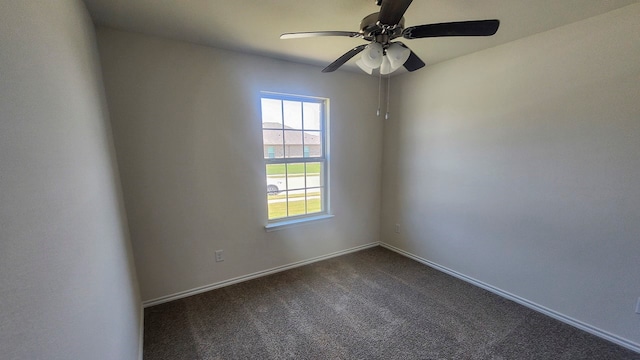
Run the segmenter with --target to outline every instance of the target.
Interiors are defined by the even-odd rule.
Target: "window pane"
[[[271,220],[281,218],[285,218],[287,215],[287,209],[286,194],[282,193],[284,194],[278,195],[268,195],[268,219]]]
[[[274,178],[281,178],[284,182],[285,174],[285,164],[268,164],[267,163],[266,168],[267,179]]]
[[[302,130],[302,103],[297,101],[283,101],[283,107],[284,111],[283,115],[284,121],[284,129],[293,129]]]
[[[284,158],[283,135],[283,131],[279,130],[263,130],[263,138],[264,158]]]
[[[306,163],[306,186],[307,188],[324,186],[323,172],[323,163],[317,162],[312,163]]]
[[[304,152],[302,140],[303,142],[302,131],[290,130],[284,130],[285,142],[285,157],[290,158],[299,157],[303,157]]]
[[[262,119],[262,128],[273,128],[282,129],[282,107],[281,100],[273,99],[263,98],[261,99]]]
[[[304,146],[308,147],[309,151],[309,157],[323,157],[322,141],[321,132],[317,131],[304,131]]]
[[[269,219],[283,218],[287,216],[286,187],[285,165],[283,164],[266,164],[266,188],[267,194],[268,216]]]
[[[266,167],[266,185],[267,193],[272,195],[276,195],[287,189],[286,183],[285,170],[285,164],[267,164]]]
[[[287,182],[287,189],[291,190],[298,189],[305,189],[305,174],[304,163],[292,163],[287,165],[287,174],[286,178]]]
[[[271,146],[267,146],[269,147],[266,147],[267,152],[266,157],[269,158],[275,158],[275,147]]]
[[[305,189],[301,190],[296,190],[288,191],[287,197],[288,199],[288,216],[295,216],[307,214],[306,212]]]
[[[307,194],[306,198],[307,204],[306,203],[307,213],[315,213],[323,211],[322,200],[323,198],[324,188],[311,188],[307,190]]]
[[[306,103],[306,101],[303,105],[303,110],[304,130],[321,130],[321,104],[317,103]]]

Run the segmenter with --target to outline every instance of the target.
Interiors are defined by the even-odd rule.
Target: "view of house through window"
[[[261,103],[264,159],[266,167],[266,192],[269,220],[282,220],[286,218],[294,218],[326,212],[326,171],[327,167],[326,150],[326,140],[325,101],[321,99],[274,94],[262,94]]]

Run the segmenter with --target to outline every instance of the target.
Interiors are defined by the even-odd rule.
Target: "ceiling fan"
[[[381,75],[386,75],[403,66],[410,72],[417,70],[425,66],[424,62],[404,44],[399,41],[391,41],[401,37],[408,39],[414,39],[434,37],[469,36],[491,36],[497,32],[499,25],[499,20],[481,20],[441,23],[404,27],[404,15],[412,0],[375,0],[376,5],[381,6],[380,11],[366,16],[361,22],[359,32],[341,31],[322,31],[285,33],[280,36],[281,39],[291,39],[311,37],[338,36],[343,36],[363,39],[370,42],[353,48],[322,70],[325,73],[335,71],[349,60],[363,51],[362,57],[355,63],[365,72],[372,74],[374,69],[379,69]]]

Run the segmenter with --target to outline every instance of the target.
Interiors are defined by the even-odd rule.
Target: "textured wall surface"
[[[143,300],[150,300],[283,265],[379,241],[382,126],[384,120],[376,117],[378,84],[375,77],[349,73],[322,74],[319,68],[102,28],[98,28],[98,43],[104,70],[105,85],[114,131],[114,137]],[[267,91],[329,98],[331,212],[336,216],[329,220],[267,233],[264,228],[267,220],[266,190],[260,112],[260,91]],[[224,249],[225,262],[215,263],[213,252]]]
[[[139,354],[140,304],[113,147],[100,74],[94,29],[81,1],[3,1],[0,18],[0,358],[8,359],[137,359]]]
[[[640,315],[633,313],[636,300],[640,295],[640,105],[640,41],[640,5],[631,5],[622,9],[444,63],[399,77],[393,104],[397,120],[386,123],[384,143],[382,241],[601,330],[640,345]],[[394,223],[401,224],[401,234],[394,234]]]

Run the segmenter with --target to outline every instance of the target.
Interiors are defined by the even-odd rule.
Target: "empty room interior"
[[[369,0],[294,1],[6,0],[0,6],[0,359],[640,359],[640,4],[638,0],[565,0],[561,1]]]

